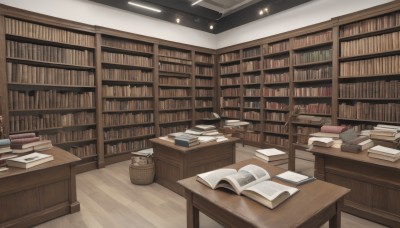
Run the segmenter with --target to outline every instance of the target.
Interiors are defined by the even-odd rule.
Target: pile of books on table
[[[341,139],[343,140],[343,144],[341,146],[341,151],[345,152],[358,153],[362,151],[370,148],[374,146],[374,142],[367,136],[360,135],[360,136],[352,129],[350,129],[340,134]]]
[[[323,125],[320,130],[320,132],[317,132],[309,135],[311,136],[308,140],[308,145],[324,147],[327,147],[340,148],[342,141],[339,134],[347,130],[347,128],[343,126]]]
[[[398,141],[400,138],[400,126],[389,125],[377,124],[379,125],[375,126],[373,130],[365,130],[361,132],[362,135],[366,135],[370,137],[372,139],[374,139],[386,141]]]
[[[34,151],[39,151],[48,149],[52,147],[52,143],[51,140],[40,140],[40,137],[38,137],[33,133],[23,133],[21,134],[10,135],[9,137],[11,142],[11,146],[10,146],[14,154],[15,153],[26,153]]]
[[[223,127],[235,127],[246,126],[250,124],[249,122],[237,120],[226,120],[225,122],[225,126]]]
[[[10,141],[9,139],[0,139],[0,167],[2,167],[6,165],[6,160],[12,158],[17,157],[17,155],[13,154],[12,155],[12,150],[10,147],[11,142]]]
[[[400,159],[400,150],[382,146],[378,145],[368,149],[368,156],[370,157],[384,160],[394,162]]]
[[[274,148],[271,148],[267,149],[262,149],[256,150],[255,157],[261,159],[269,164],[275,165],[279,165],[288,163],[288,155],[284,152]]]
[[[190,129],[188,129],[183,133],[190,134],[200,136],[200,135],[207,136],[216,136],[221,134],[219,133],[214,125],[197,125]]]
[[[176,146],[177,145],[185,147],[191,147],[200,144],[200,141],[199,141],[197,136],[195,136],[188,134],[183,134],[176,136],[174,140]]]

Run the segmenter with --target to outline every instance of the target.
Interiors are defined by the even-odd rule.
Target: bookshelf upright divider
[[[8,136],[10,131],[9,124],[9,118],[8,99],[8,95],[7,76],[6,78],[7,72],[6,67],[0,67],[0,104],[2,113],[0,113],[1,116],[2,114],[3,122],[3,134],[6,138]],[[6,35],[5,26],[5,17],[1,15],[0,18],[0,50],[4,50],[6,50],[5,33]],[[6,66],[6,55],[5,51],[0,52],[0,66]]]
[[[95,54],[96,66],[97,71],[96,72],[96,108],[97,138],[98,157],[97,164],[98,168],[104,168],[105,166],[104,153],[104,144],[103,113],[102,90],[102,52],[101,46],[102,42],[102,38],[100,33],[96,33],[96,50]]]

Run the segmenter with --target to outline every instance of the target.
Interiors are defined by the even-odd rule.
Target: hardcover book
[[[256,150],[255,156],[256,156],[265,160],[266,161],[270,162],[278,160],[287,159],[288,157],[288,155],[284,152],[274,148],[270,148],[268,149],[264,149]]]
[[[291,196],[300,190],[299,189],[283,185],[270,180],[270,175],[266,170],[258,166],[250,164],[245,166],[238,170],[225,168],[212,171],[200,174],[197,175],[197,180],[208,187],[212,189],[222,188],[231,190],[238,195],[243,195],[271,209],[272,209],[279,205]]]
[[[14,167],[23,168],[30,168],[44,163],[50,161],[54,160],[54,157],[51,155],[34,152],[34,153],[29,154],[24,156],[19,157],[10,159],[7,160],[7,165]]]
[[[286,172],[276,175],[275,178],[291,183],[297,185],[301,185],[312,181],[316,179],[315,177],[311,177],[306,175],[301,174],[290,171],[286,171]]]

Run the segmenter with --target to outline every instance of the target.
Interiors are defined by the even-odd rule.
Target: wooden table
[[[81,206],[77,200],[74,163],[81,159],[65,151],[58,148],[53,148],[40,153],[53,155],[55,160],[27,169],[9,167],[9,171],[0,172],[0,227],[30,227],[66,214],[78,212]]]
[[[299,186],[300,191],[272,210],[244,196],[239,196],[233,193],[221,190],[213,190],[198,182],[195,177],[191,177],[178,182],[185,188],[187,203],[187,227],[199,227],[199,210],[225,227],[319,227],[329,220],[330,227],[340,227],[341,223],[341,210],[343,202],[343,198],[349,191],[348,189],[318,180]],[[271,176],[284,172],[284,169],[270,165],[257,159],[251,159],[229,166],[229,167],[237,169],[248,164],[254,164],[264,168],[268,171]],[[274,178],[274,181],[290,185]]]
[[[400,161],[394,162],[371,158],[367,156],[367,150],[357,154],[351,153],[343,152],[338,149],[330,148],[314,147],[311,151],[315,156],[315,175],[318,179],[323,180],[346,187],[351,189],[351,193],[345,197],[343,210],[349,213],[392,227],[400,227]]]
[[[235,163],[235,143],[239,140],[236,138],[228,137],[228,140],[220,142],[214,142],[202,143],[199,145],[191,147],[185,147],[174,145],[174,143],[158,138],[150,139],[153,146],[156,171],[155,174],[155,181],[161,185],[183,196],[184,194],[184,188],[177,184],[177,181],[200,173],[216,169],[231,164]]]

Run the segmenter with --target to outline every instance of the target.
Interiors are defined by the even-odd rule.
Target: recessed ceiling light
[[[203,1],[204,0],[199,0],[195,1],[195,2],[191,4],[193,6]]]
[[[147,6],[131,2],[128,2],[128,4],[138,7],[149,10],[160,13],[163,12],[159,9],[154,8]]]
[[[264,8],[264,10],[267,14],[268,12],[268,8]]]
[[[261,9],[259,12],[259,15],[263,15],[264,13],[263,9],[262,11]]]
[[[210,23],[209,25],[209,29],[212,30],[214,29],[214,23]]]
[[[178,16],[176,19],[176,23],[178,23],[179,24],[181,20]]]

